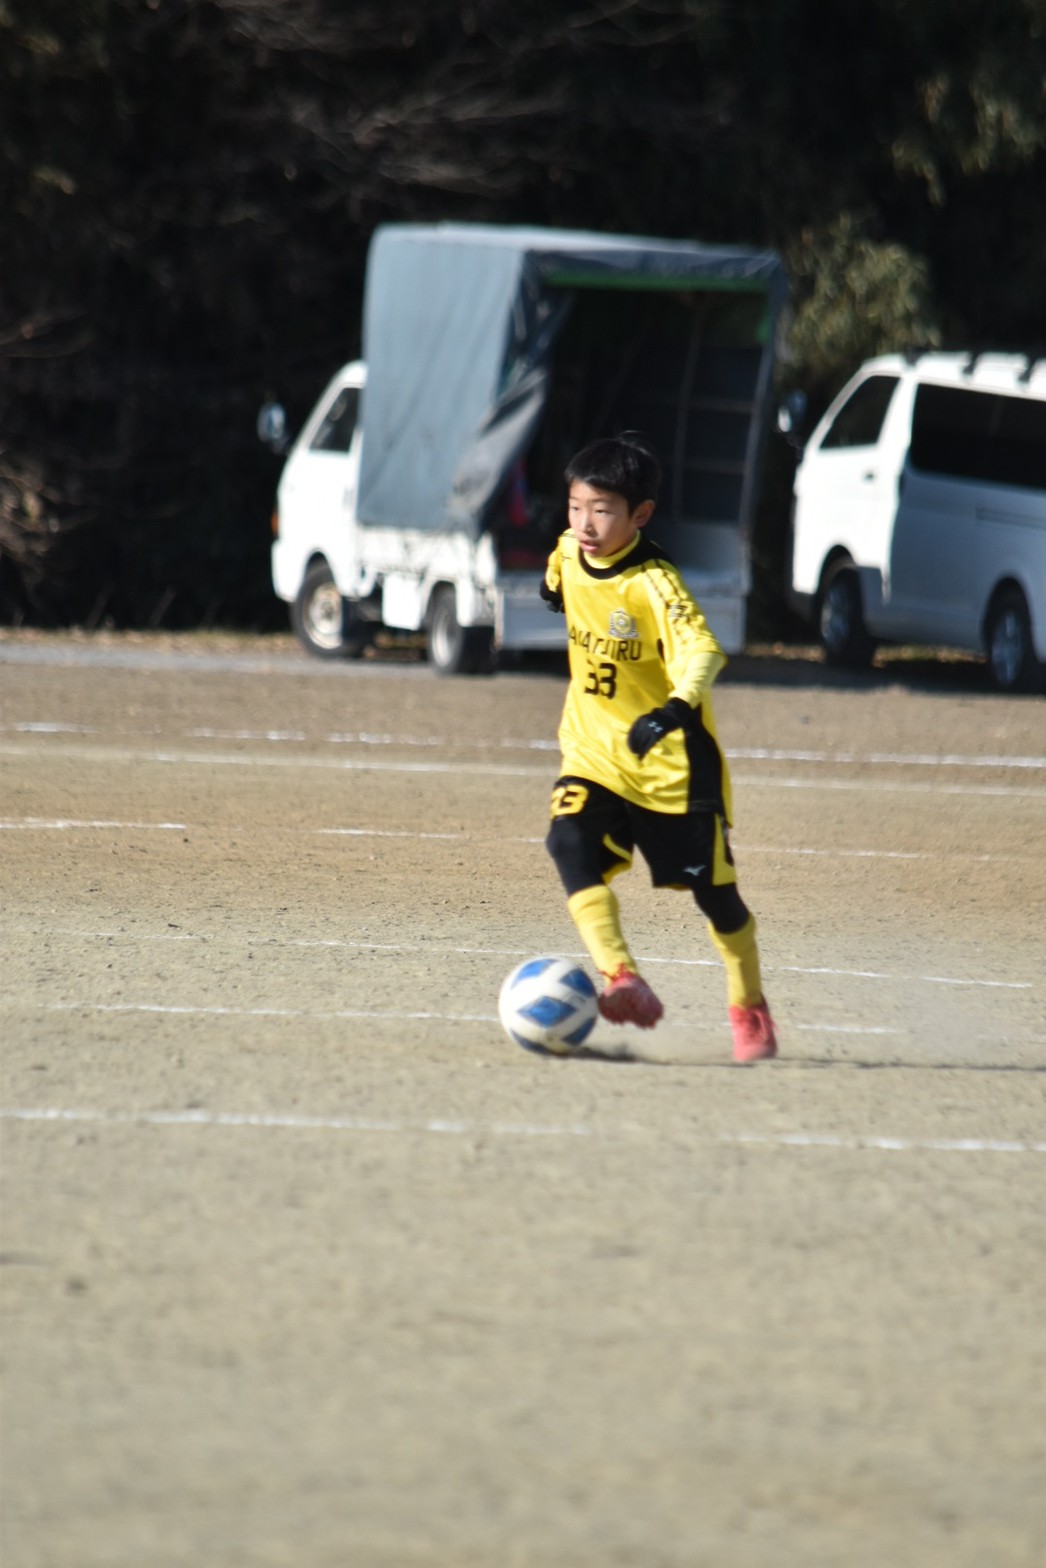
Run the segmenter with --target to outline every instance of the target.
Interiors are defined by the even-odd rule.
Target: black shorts
[[[707,808],[674,815],[638,806],[600,785],[580,778],[566,776],[559,778],[553,790],[551,807],[552,823],[546,842],[569,896],[629,869],[637,847],[648,864],[653,886],[693,890],[700,904],[711,890],[735,885],[737,878],[723,815]]]

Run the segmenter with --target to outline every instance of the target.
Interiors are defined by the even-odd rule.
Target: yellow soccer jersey
[[[585,556],[569,531],[561,536],[545,571],[547,588],[562,595],[567,624],[570,682],[558,734],[562,755],[562,773],[596,782],[640,806],[676,815],[702,806],[715,809],[731,822],[732,800],[728,768],[720,749],[708,689],[726,658],[675,566],[641,533],[620,555],[595,561]],[[677,696],[695,710],[688,728],[670,732],[641,760],[626,745],[633,720]]]

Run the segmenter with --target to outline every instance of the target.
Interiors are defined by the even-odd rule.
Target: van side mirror
[[[284,455],[290,444],[285,408],[278,401],[267,401],[260,409],[257,418],[256,429],[259,440],[277,455]]]
[[[776,428],[796,450],[800,450],[803,444],[803,430],[807,409],[807,396],[802,390],[795,389],[785,394],[778,405],[776,413]]]

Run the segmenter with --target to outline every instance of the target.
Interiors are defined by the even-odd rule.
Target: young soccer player
[[[709,691],[726,658],[675,566],[642,531],[654,512],[660,477],[657,458],[639,438],[630,433],[588,444],[567,466],[568,524],[548,562],[542,596],[567,619],[570,680],[559,731],[563,770],[554,788],[547,845],[567,894],[568,908],[593,962],[607,980],[598,1005],[608,1021],[650,1028],[664,1015],[661,1002],[640,973],[622,932],[612,877],[629,868],[637,846],[648,863],[653,886],[691,891],[724,963],[735,1060],[749,1062],[776,1055],[775,1029],[762,990],[755,920],[739,894],[728,836],[732,807],[729,772],[718,742]]]

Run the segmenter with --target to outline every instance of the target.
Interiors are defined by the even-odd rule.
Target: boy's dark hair
[[[621,495],[626,499],[630,512],[646,500],[656,500],[660,483],[661,473],[659,461],[638,432],[626,431],[614,437],[602,438],[588,444],[572,458],[565,471],[566,485],[577,482]]]

